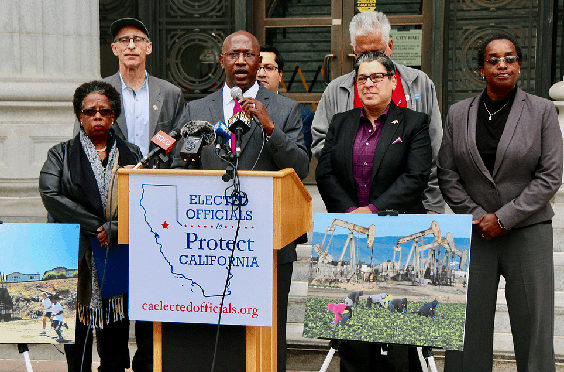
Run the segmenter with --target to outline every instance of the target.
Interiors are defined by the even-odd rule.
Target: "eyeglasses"
[[[234,60],[238,60],[241,55],[242,55],[245,61],[250,60],[255,58],[256,56],[257,58],[257,54],[248,52],[244,52],[236,53],[238,52],[233,52],[231,53],[227,53],[223,55],[227,56],[229,59]]]
[[[385,77],[390,77],[394,75],[391,73],[373,73],[369,75],[361,75],[357,76],[356,81],[358,85],[362,85],[366,83],[369,78],[374,84],[379,83],[383,81]]]
[[[138,36],[128,37],[130,36],[124,36],[114,40],[124,46],[126,46],[130,44],[131,40],[133,40],[134,44],[137,46],[141,45],[144,41],[145,42],[149,40],[144,37]]]
[[[484,62],[486,62],[491,65],[494,66],[498,64],[503,60],[505,64],[513,64],[518,62],[520,57],[511,55],[510,56],[500,57],[491,57]]]
[[[87,109],[80,111],[85,115],[91,117],[95,116],[98,112],[103,117],[108,117],[112,115],[114,110],[105,108],[106,109]]]
[[[274,72],[279,69],[277,67],[273,65],[266,65],[264,66],[259,66],[257,72],[263,69],[267,72]]]

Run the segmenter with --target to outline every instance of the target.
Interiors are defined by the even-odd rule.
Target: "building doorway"
[[[425,39],[429,34],[426,19],[430,19],[429,0],[414,0],[404,1],[400,4],[394,0],[378,0],[378,4],[373,0],[262,0],[258,2],[255,14],[256,34],[260,43],[272,45],[278,48],[285,60],[285,69],[283,79],[283,94],[307,106],[314,111],[327,84],[335,78],[351,71],[354,63],[348,26],[353,16],[358,12],[376,10],[384,12],[388,17],[392,26],[392,37],[394,37],[394,59],[400,58],[399,62],[419,69],[429,67],[425,62],[425,51],[430,49],[424,47]]]

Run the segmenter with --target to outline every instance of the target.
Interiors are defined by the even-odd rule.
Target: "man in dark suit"
[[[121,94],[123,112],[112,126],[119,137],[126,141],[137,144],[145,157],[156,145],[149,141],[160,130],[169,133],[173,128],[181,126],[184,100],[181,89],[168,82],[149,75],[145,70],[147,57],[152,51],[152,46],[147,29],[141,21],[133,18],[123,18],[112,23],[110,30],[114,41],[111,45],[113,53],[119,58],[119,71],[103,80],[111,84]],[[136,321],[135,326],[137,349],[131,366],[135,372],[153,372],[153,347],[153,328],[151,322]],[[169,168],[171,161],[163,163],[157,158],[152,160],[149,166],[159,168]],[[74,135],[78,133],[81,124],[75,120]]]
[[[146,71],[146,57],[152,53],[152,46],[147,29],[141,21],[133,18],[123,18],[112,23],[110,30],[114,41],[111,45],[113,53],[119,58],[119,71],[103,80],[113,85],[121,94],[124,114],[117,119],[113,126],[116,134],[125,140],[138,145],[144,156],[156,146],[150,140],[155,134],[161,130],[168,133],[174,128],[181,125],[182,112],[185,102],[180,88],[164,80],[149,75]],[[161,163],[157,158],[150,163],[150,167],[159,167],[168,168],[171,162]],[[78,133],[80,123],[75,121],[74,134]]]
[[[282,80],[284,68],[284,59],[276,47],[268,45],[260,45],[260,54],[262,58],[261,64],[257,72],[257,79],[268,89],[278,94],[279,87]],[[314,113],[303,105],[300,103],[301,117],[303,126],[302,131],[304,134],[304,141],[310,160],[312,155],[311,150],[312,139],[311,128],[312,122],[314,117]],[[307,243],[307,236],[305,241]]]
[[[238,162],[238,169],[245,170],[275,171],[286,168],[293,168],[301,179],[307,177],[309,162],[303,138],[299,103],[270,91],[257,81],[256,76],[261,60],[258,40],[246,31],[238,31],[228,36],[224,42],[219,59],[226,75],[226,82],[222,89],[204,98],[188,103],[184,112],[186,121],[195,120],[204,120],[214,123],[221,121],[226,122],[233,114],[235,105],[240,105],[242,111],[249,116],[254,115],[258,121],[251,123],[251,129],[243,136],[240,156]],[[278,371],[285,371],[286,355],[286,322],[288,298],[293,267],[293,263],[297,258],[294,242],[277,252],[277,334],[278,350],[277,355]],[[202,149],[201,158],[195,166],[203,169],[226,169],[226,164],[216,155],[214,146],[207,146]],[[209,326],[205,329],[199,328],[197,333],[192,334],[200,340],[215,336],[215,328]],[[243,93],[243,99],[236,103],[230,95],[230,88],[239,87]],[[189,166],[176,157],[173,166]],[[211,362],[205,355],[200,358],[202,364]],[[221,333],[223,335],[230,330],[223,327]],[[233,332],[242,332],[235,329],[243,327],[230,327]],[[244,329],[240,336],[244,343]],[[176,146],[176,153],[182,144]]]

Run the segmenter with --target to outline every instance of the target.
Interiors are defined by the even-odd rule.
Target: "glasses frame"
[[[259,66],[258,70],[256,71],[259,72],[261,70],[265,70],[265,72],[274,72],[280,69],[276,66],[272,65],[266,65],[264,66]]]
[[[138,46],[142,44],[142,42],[149,42],[149,40],[145,37],[139,36],[138,35],[131,37],[127,36],[123,36],[114,40],[114,42],[122,45],[125,46],[129,45],[133,39],[133,41],[134,45]]]
[[[234,61],[238,60],[242,55],[245,61],[256,58],[259,55],[254,53],[248,52],[231,52],[229,53],[224,53],[223,55],[227,58]]]
[[[519,61],[519,57],[515,55],[507,55],[509,56],[499,57],[491,57],[485,60],[486,63],[492,66],[495,66],[499,64],[502,60],[506,64],[511,64],[518,63]],[[510,61],[506,59],[508,58],[511,60],[511,59],[515,59],[514,61]]]
[[[391,77],[395,75],[392,73],[373,73],[369,75],[368,76],[364,75],[357,76],[355,80],[358,86],[359,85],[365,85],[368,79],[370,79],[372,83],[377,84],[383,81],[385,77]],[[381,78],[380,78],[372,79],[374,78],[370,77],[376,75],[381,75]],[[364,81],[359,81],[360,77],[364,79]]]
[[[104,108],[100,109],[96,109],[92,108],[93,109],[85,109],[81,110],[81,113],[86,116],[90,117],[94,117],[98,112],[103,117],[108,117],[112,115],[114,113],[112,109]]]

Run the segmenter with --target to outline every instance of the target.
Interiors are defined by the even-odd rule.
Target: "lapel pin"
[[[398,120],[394,120],[393,119],[392,124],[398,124]]]
[[[157,105],[153,105],[153,109],[156,110],[158,110],[158,106]]]

